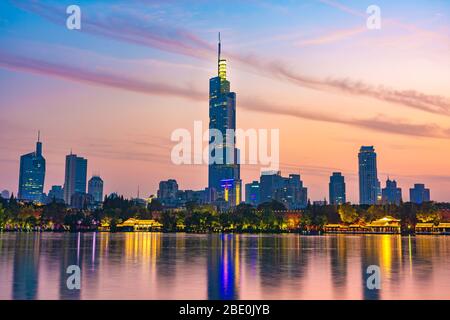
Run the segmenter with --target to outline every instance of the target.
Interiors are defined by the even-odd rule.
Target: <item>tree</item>
[[[152,199],[152,200],[148,205],[148,209],[150,212],[154,212],[161,211],[163,210],[163,206],[159,200],[157,199]]]
[[[282,211],[286,210],[286,208],[284,204],[278,201],[274,200],[271,201],[262,203],[258,205],[257,209],[259,210],[263,210],[267,208],[272,210],[275,211]]]
[[[252,230],[257,228],[259,224],[259,218],[257,212],[257,210],[250,205],[248,204],[242,203],[237,206],[235,211],[236,217],[234,223],[240,223],[242,224],[242,228],[246,229],[250,229]]]
[[[0,203],[0,228],[4,228],[7,223],[8,219],[8,216],[6,212],[6,209],[4,208],[2,203]]]
[[[63,224],[66,213],[66,205],[63,203],[59,203],[54,200],[53,201],[45,206],[42,213],[41,218],[41,222],[44,224],[51,222],[55,224]]]
[[[441,219],[440,213],[436,207],[433,203],[423,203],[418,210],[416,215],[417,219],[423,222],[432,222],[436,224],[438,224]]]
[[[373,221],[381,218],[385,216],[386,215],[386,211],[384,210],[383,206],[377,205],[372,205],[363,213],[362,217],[365,222],[369,223]]]
[[[163,225],[163,231],[168,232],[175,232],[177,229],[177,217],[176,213],[171,211],[166,210],[162,212],[161,217],[161,222]]]
[[[341,221],[345,223],[351,223],[355,222],[358,218],[359,217],[357,212],[355,208],[349,204],[343,204],[339,206],[338,211]]]

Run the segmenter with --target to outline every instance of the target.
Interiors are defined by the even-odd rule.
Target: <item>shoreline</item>
[[[425,232],[415,233],[405,233],[383,232],[296,232],[298,231],[288,232],[284,231],[280,232],[271,231],[263,232],[228,232],[220,231],[216,232],[212,231],[200,232],[176,231],[112,231],[90,230],[63,230],[59,231],[55,230],[0,230],[0,234],[3,233],[109,233],[113,234],[136,233],[150,233],[173,234],[194,234],[198,235],[205,234],[223,234],[264,235],[271,235],[294,234],[305,236],[314,236],[337,235],[387,235],[410,236],[421,236],[425,235],[442,236],[450,236],[450,232],[440,233]]]

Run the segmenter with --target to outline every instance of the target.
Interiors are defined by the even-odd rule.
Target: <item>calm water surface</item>
[[[281,235],[210,235],[143,233],[125,233],[45,234],[0,233],[0,299],[412,299],[450,299],[450,237],[440,236],[403,237],[394,235],[347,235],[303,236],[291,234]],[[366,290],[366,267],[376,264],[380,266],[382,275],[381,290]],[[81,290],[68,290],[66,285],[68,265],[79,264],[82,273]]]

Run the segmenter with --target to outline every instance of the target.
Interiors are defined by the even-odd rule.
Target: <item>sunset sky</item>
[[[312,200],[327,198],[329,177],[333,171],[342,171],[346,179],[348,200],[358,202],[357,155],[360,145],[374,145],[378,156],[379,178],[384,188],[386,178],[396,179],[403,190],[403,200],[409,200],[409,188],[415,183],[425,183],[431,190],[432,200],[450,202],[450,0],[395,1],[380,0],[228,1],[125,0],[95,1],[9,0],[0,2],[0,191],[4,189],[17,193],[20,155],[33,151],[39,129],[47,165],[45,192],[53,185],[63,185],[65,155],[71,152],[88,158],[88,175],[99,173],[105,182],[105,190],[135,197],[139,184],[142,197],[156,193],[159,181],[175,177],[181,189],[204,189],[207,184],[207,165],[177,166],[171,163],[170,154],[175,143],[170,141],[171,133],[178,128],[193,130],[194,121],[202,119],[204,129],[208,126],[208,79],[217,75],[216,54],[217,33],[221,31],[223,55],[228,61],[228,78],[237,96],[237,124],[240,129],[278,128],[280,132],[280,158],[282,175],[299,172]],[[78,4],[83,12],[81,30],[67,30],[66,25],[66,6]],[[382,26],[381,30],[368,30],[366,8],[373,3],[381,8]],[[259,166],[241,166],[243,184],[259,179]]]

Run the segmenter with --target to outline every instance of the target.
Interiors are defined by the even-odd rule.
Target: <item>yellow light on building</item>
[[[236,186],[236,204],[237,206],[240,202],[240,186],[238,183]]]
[[[225,191],[224,195],[225,201],[228,202],[229,196],[228,187],[225,187],[224,193]]]
[[[224,59],[220,59],[219,62],[219,76],[222,80],[226,80],[226,60]]]

